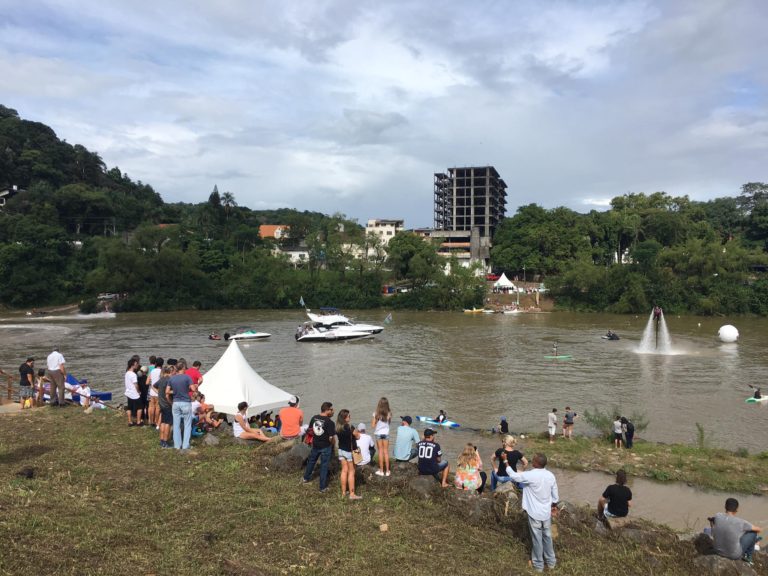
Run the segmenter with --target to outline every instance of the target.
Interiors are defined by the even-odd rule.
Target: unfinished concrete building
[[[435,173],[434,178],[434,230],[459,231],[470,231],[477,229],[480,237],[491,240],[499,223],[505,217],[506,203],[506,185],[495,168],[491,166],[484,167],[471,167],[451,168],[445,173]]]

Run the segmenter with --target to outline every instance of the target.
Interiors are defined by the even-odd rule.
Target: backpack
[[[314,434],[313,429],[310,427],[308,427],[303,439],[303,442],[308,445],[311,446],[313,445]]]

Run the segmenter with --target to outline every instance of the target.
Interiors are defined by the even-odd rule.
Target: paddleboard
[[[431,417],[421,416],[416,416],[417,420],[424,423],[437,426],[441,426],[453,428],[457,428],[461,426],[456,422],[448,420],[444,420],[443,422],[439,422]]]
[[[571,359],[573,355],[545,355],[544,358],[547,359],[555,360],[562,359]]]
[[[761,398],[757,399],[753,397],[750,397],[745,400],[746,403],[759,403],[768,401],[768,396],[762,396]]]

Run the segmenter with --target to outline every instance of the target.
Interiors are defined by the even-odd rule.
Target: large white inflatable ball
[[[737,341],[739,337],[739,333],[737,328],[732,325],[724,325],[720,327],[718,333],[718,337],[721,342],[728,343],[732,343]]]

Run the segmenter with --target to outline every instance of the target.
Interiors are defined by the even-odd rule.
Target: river
[[[38,358],[37,367],[44,367],[44,358],[57,343],[71,372],[90,381],[92,387],[116,392],[116,401],[121,401],[126,359],[138,353],[144,363],[150,354],[202,361],[204,370],[213,366],[228,344],[207,339],[209,331],[232,332],[242,326],[272,333],[268,340],[242,344],[242,352],[254,368],[269,382],[301,397],[304,410],[313,413],[324,399],[351,410],[353,421],[369,422],[379,396],[388,396],[395,415],[435,415],[440,408],[466,428],[489,429],[505,414],[514,431],[544,432],[549,409],[569,405],[580,413],[586,409],[618,407],[622,413],[643,412],[649,421],[648,429],[637,436],[653,441],[694,443],[699,422],[712,446],[761,452],[768,447],[768,405],[745,404],[750,392],[747,384],[760,384],[765,372],[764,354],[768,346],[768,320],[752,318],[722,319],[666,316],[671,342],[669,353],[662,355],[637,353],[648,317],[566,313],[505,315],[397,311],[383,333],[370,340],[342,343],[296,343],[294,337],[295,327],[305,319],[302,311],[234,311],[120,314],[112,318],[72,315],[38,319],[10,313],[0,320],[0,367],[13,373],[28,354]],[[467,430],[440,433],[439,437],[452,461],[464,442],[488,443],[484,436]],[[741,333],[739,344],[725,345],[717,342],[717,329],[724,324],[734,324]],[[363,321],[380,324],[386,315],[384,311],[349,312]],[[572,357],[556,361],[545,359],[556,340],[559,354]],[[622,337],[618,342],[600,339],[609,327]],[[577,421],[576,434],[588,431],[584,421]],[[758,515],[768,521],[768,509]]]

